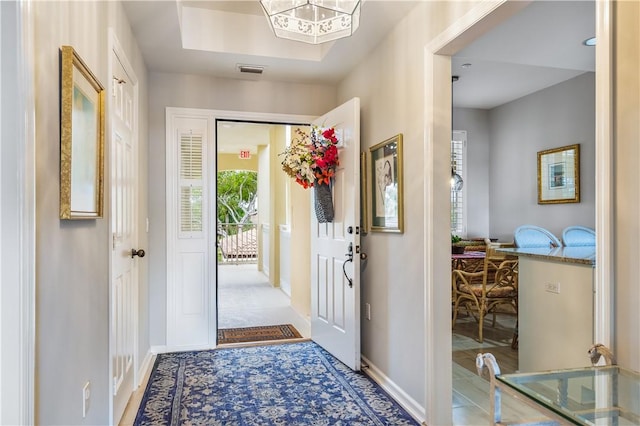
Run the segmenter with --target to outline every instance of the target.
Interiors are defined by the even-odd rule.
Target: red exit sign
[[[249,150],[241,150],[239,154],[239,158],[242,159],[249,159],[251,158],[251,154]]]

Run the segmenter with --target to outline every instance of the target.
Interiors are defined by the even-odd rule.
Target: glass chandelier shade
[[[451,171],[451,179],[450,184],[451,182],[451,188],[455,191],[460,191],[462,188],[464,183],[462,178],[459,174],[455,172],[454,168],[452,166]]]
[[[360,16],[361,0],[259,0],[277,37],[313,44],[319,44],[350,36],[358,29]]]

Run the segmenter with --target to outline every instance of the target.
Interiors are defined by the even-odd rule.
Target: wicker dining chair
[[[523,248],[541,248],[560,247],[563,245],[558,238],[551,232],[541,227],[533,225],[523,225],[514,230],[514,240],[516,247]]]
[[[465,309],[467,313],[474,316],[478,323],[478,333],[479,341],[483,343],[483,333],[484,319],[488,314],[493,314],[492,327],[495,327],[497,313],[508,313],[517,315],[518,309],[518,262],[517,257],[496,251],[496,248],[506,246],[490,244],[486,248],[486,253],[483,270],[478,272],[468,272],[461,270],[452,270],[452,291],[454,303],[453,310],[452,327],[455,327],[459,310]],[[507,305],[507,311],[503,308]]]

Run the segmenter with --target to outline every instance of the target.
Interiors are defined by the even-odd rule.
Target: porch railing
[[[219,260],[223,263],[235,264],[246,263],[257,263],[258,256],[257,231],[257,224],[249,223],[250,224],[221,223],[218,226],[217,234]]]

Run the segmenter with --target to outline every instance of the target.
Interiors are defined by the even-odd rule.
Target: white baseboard
[[[279,285],[279,287],[283,294],[284,294],[289,298],[291,298],[291,285],[289,282],[289,281],[281,279]],[[286,289],[290,289],[288,291],[284,290]]]
[[[175,346],[159,345],[155,346],[151,346],[150,352],[155,355],[162,353],[177,352],[195,351],[202,350],[210,350],[215,348],[211,345],[205,344],[207,345],[197,345]]]
[[[396,384],[391,380],[379,369],[372,364],[370,360],[363,356],[362,360],[368,367],[362,369],[362,371],[378,384],[378,385],[403,407],[412,417],[420,423],[425,422],[426,416],[425,408],[412,398]]]
[[[143,382],[144,382],[145,378],[150,371],[152,367],[152,361],[155,355],[149,350],[146,354],[137,372],[137,379],[136,388],[140,387]]]

